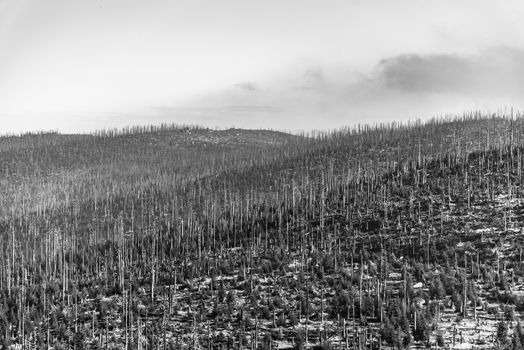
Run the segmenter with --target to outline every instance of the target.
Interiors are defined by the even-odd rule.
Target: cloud
[[[257,85],[251,82],[246,82],[242,83],[236,84],[236,87],[243,91],[248,92],[252,92],[257,90]]]
[[[344,64],[320,64],[316,62],[300,65],[285,69],[263,79],[241,81],[226,88],[188,100],[186,104],[160,105],[132,114],[108,115],[106,120],[84,125],[76,125],[78,129],[96,129],[95,124],[118,127],[130,124],[176,122],[212,126],[232,126],[250,128],[274,128],[290,130],[319,129],[328,129],[360,123],[369,123],[430,117],[476,109],[496,112],[500,107],[509,106],[524,110],[524,102],[521,97],[524,93],[524,50],[513,48],[497,48],[469,55],[445,54],[417,54],[411,53],[383,58],[369,71],[357,71]],[[65,119],[56,124],[67,125]],[[66,129],[76,130],[73,125]],[[50,117],[42,120],[54,120]]]
[[[383,82],[386,89],[419,93],[442,93],[479,94],[492,96],[521,94],[524,90],[524,51],[510,48],[499,48],[485,51],[476,55],[465,56],[438,54],[440,55],[419,55],[413,54],[403,55],[382,60],[377,67],[378,73],[377,79]]]
[[[291,129],[325,129],[360,123],[368,123],[416,118],[426,118],[451,113],[461,113],[468,110],[496,111],[503,106],[512,106],[523,110],[524,104],[521,97],[524,93],[524,51],[516,48],[495,48],[474,54],[462,55],[441,53],[437,54],[405,54],[381,59],[370,71],[355,71],[342,64],[336,65],[318,64],[293,68],[263,80],[235,85],[223,90],[193,100],[186,113],[193,109],[198,112],[191,115],[205,123],[234,125],[242,127],[267,127]]]
[[[380,72],[378,78],[384,81],[386,88],[411,92],[446,92],[452,90],[462,89],[467,83],[471,74],[471,66],[465,58],[446,55],[422,56],[411,54],[409,55],[403,55],[382,60],[379,65]]]

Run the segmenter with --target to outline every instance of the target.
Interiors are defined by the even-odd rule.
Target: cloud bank
[[[475,109],[494,111],[505,106],[512,106],[520,109],[524,108],[524,50],[504,47],[491,49],[473,55],[439,54],[405,54],[383,59],[369,72],[356,72],[342,65],[320,65],[312,67],[296,67],[262,81],[241,82],[224,91],[208,95],[192,101],[196,109],[186,108],[184,112],[209,123],[214,121],[218,124],[225,120],[236,126],[251,127],[274,127],[279,125],[287,129],[330,128],[358,123],[420,118]]]
[[[403,55],[383,60],[379,65],[379,72],[377,78],[385,83],[387,88],[401,91],[419,93],[461,93],[465,94],[480,93],[489,94],[493,96],[502,95],[513,95],[520,94],[524,89],[524,51],[515,49],[500,48],[490,50],[478,55],[468,56],[444,55],[430,55],[426,56],[414,55]]]

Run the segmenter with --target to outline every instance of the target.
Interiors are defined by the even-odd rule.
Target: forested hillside
[[[163,126],[99,132],[88,135],[34,134],[0,137],[0,333],[5,349],[18,344],[25,349],[219,349],[352,348],[367,349],[419,347],[522,348],[524,333],[518,320],[524,309],[524,265],[522,261],[524,194],[522,187],[524,160],[524,120],[518,117],[472,114],[420,122],[365,125],[329,132],[294,135],[272,131],[231,129],[214,130],[191,126]]]

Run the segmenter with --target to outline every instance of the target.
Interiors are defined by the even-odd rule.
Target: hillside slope
[[[454,346],[490,348],[521,336],[516,319],[524,309],[521,221],[523,213],[524,121],[519,119],[475,115],[421,123],[368,126],[305,137],[267,131],[187,129],[152,130],[84,136],[42,135],[0,139],[4,168],[0,252],[0,333],[10,342],[38,348],[48,343],[55,349],[65,344],[94,347],[193,348],[358,347]],[[488,337],[510,324],[511,331]]]
[[[30,134],[17,137],[0,137],[0,191],[4,194],[0,200],[0,213],[6,214],[6,209],[27,211],[42,210],[73,201],[80,201],[103,196],[109,193],[137,192],[153,184],[177,188],[181,183],[194,180],[201,177],[241,168],[255,161],[265,163],[278,148],[293,149],[305,138],[279,132],[263,130],[216,130],[192,127],[163,126],[155,128],[107,132],[90,135]]]

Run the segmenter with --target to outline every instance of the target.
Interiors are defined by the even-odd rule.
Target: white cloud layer
[[[221,126],[236,125],[251,127],[295,128],[300,121],[302,128],[328,127],[380,118],[424,115],[472,107],[493,106],[497,103],[520,102],[516,97],[521,92],[519,59],[524,45],[524,3],[520,0],[448,0],[430,1],[408,0],[286,0],[280,1],[246,0],[102,0],[82,1],[60,0],[0,0],[0,133],[40,128],[73,131],[162,121],[208,123]]]
[[[277,79],[260,82],[246,82],[236,85],[225,91],[208,95],[193,101],[195,108],[184,111],[194,113],[198,117],[213,120],[218,124],[226,122],[245,127],[252,125],[268,127],[277,123],[288,129],[333,128],[345,124],[411,119],[472,110],[496,111],[505,106],[513,106],[519,109],[524,109],[524,102],[521,97],[524,93],[524,50],[500,47],[469,55],[443,54],[428,55],[406,54],[383,59],[369,73],[355,72],[339,66],[317,66],[313,68],[298,70],[289,75],[283,74]],[[172,113],[177,114],[183,111],[175,109]]]

